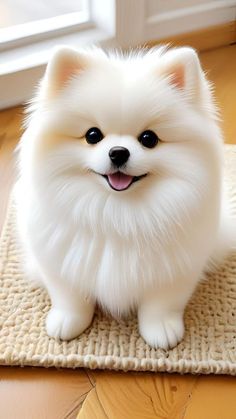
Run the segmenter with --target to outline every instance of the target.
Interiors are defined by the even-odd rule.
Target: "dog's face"
[[[162,180],[185,179],[197,170],[196,149],[206,142],[206,130],[211,138],[211,128],[207,126],[208,103],[207,86],[196,55],[194,51],[186,48],[167,52],[162,49],[149,53],[126,58],[109,57],[99,50],[82,53],[64,49],[56,53],[49,64],[41,90],[42,102],[45,108],[42,121],[43,129],[50,134],[41,137],[40,149],[44,158],[50,157],[49,170],[53,167],[54,173],[70,176],[85,187],[92,190],[121,196],[135,193],[136,197],[144,191],[153,190]]]

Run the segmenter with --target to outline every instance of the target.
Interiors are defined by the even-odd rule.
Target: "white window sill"
[[[59,37],[12,49],[1,53],[0,78],[0,89],[1,93],[0,100],[0,109],[15,106],[30,99],[35,86],[44,73],[46,65],[50,57],[53,47],[60,45],[65,45],[77,48],[84,47],[93,44],[98,44],[102,46],[115,46],[115,39],[104,30],[96,28],[93,28]]]
[[[50,56],[53,47],[60,45],[66,45],[77,48],[84,47],[87,45],[96,44],[113,44],[114,40],[102,29],[93,28],[75,33],[50,39],[24,46],[15,48],[1,53],[0,75],[8,74],[41,65],[46,64]]]

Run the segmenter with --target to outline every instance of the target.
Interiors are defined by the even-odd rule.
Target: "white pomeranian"
[[[19,232],[25,252],[28,273],[30,277],[40,279],[50,295],[52,306],[46,322],[48,336],[68,340],[76,337],[91,324],[96,303],[115,316],[126,315],[132,310],[137,311],[140,334],[150,346],[164,348],[173,347],[182,339],[184,332],[183,314],[185,307],[204,271],[222,260],[233,246],[231,219],[223,198],[222,177],[223,144],[210,89],[200,65],[196,52],[190,48],[169,49],[163,48],[134,52],[128,55],[108,54],[97,48],[86,51],[77,51],[62,46],[55,52],[49,63],[34,104],[30,108],[27,128],[20,143],[19,157],[20,175],[15,189]]]

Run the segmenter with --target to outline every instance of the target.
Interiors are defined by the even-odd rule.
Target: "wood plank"
[[[78,415],[77,419],[103,419],[107,418],[112,419],[153,419],[151,418],[164,419],[234,419],[236,410],[236,381],[234,377],[224,376],[201,376],[169,374],[133,373],[117,373],[96,371],[92,373],[96,378],[96,389],[94,389],[88,394]]]
[[[165,44],[169,43],[173,46],[184,46],[188,45],[200,51],[205,51],[218,48],[224,46],[230,45],[236,42],[236,25],[235,20],[221,25],[216,25],[198,30],[193,32],[177,35],[173,35],[172,37],[168,37],[154,40],[147,42],[147,46],[155,46],[158,44]]]
[[[224,376],[220,377],[206,376],[205,377],[201,376],[197,382],[192,392],[191,397],[185,411],[183,419],[236,419],[236,382],[235,377],[230,377]]]
[[[101,419],[105,418],[114,419],[128,419],[132,418],[139,419],[165,418],[182,419],[191,393],[198,380],[198,376],[188,375],[184,377],[175,374],[133,373],[119,373],[100,371],[95,373],[96,377],[96,389],[89,393],[78,416],[78,419],[87,419],[92,418]]]
[[[102,406],[97,394],[97,387],[94,387],[89,393],[86,398],[86,404],[84,405],[85,401],[84,402],[79,413],[78,414],[77,419],[92,419],[90,418],[97,419],[106,419],[108,418],[107,414],[104,410],[103,406]],[[113,418],[114,416],[114,412],[111,412],[112,417],[111,415],[109,418]]]
[[[22,115],[22,107],[18,107],[11,109],[5,110],[0,112],[0,233],[2,228],[6,212],[9,194],[15,177],[15,173],[16,161],[14,154],[14,150],[22,133],[21,126],[23,116]]]
[[[73,419],[77,416],[83,401],[88,393],[93,387],[84,370],[80,370],[76,371],[63,369],[59,370],[54,369],[34,368],[0,367],[0,417],[7,419],[15,418],[22,419],[36,419],[41,418],[56,419],[60,418],[67,419]]]
[[[209,79],[213,82],[213,86],[216,98],[216,103],[218,104],[220,113],[222,130],[224,134],[225,142],[231,144],[236,144],[236,114],[235,110],[236,96],[236,45],[229,46],[206,52],[200,54],[201,61]]]

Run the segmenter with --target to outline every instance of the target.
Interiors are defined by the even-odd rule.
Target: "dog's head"
[[[152,190],[162,184],[160,180],[185,179],[198,171],[198,152],[205,144],[211,142],[214,135],[213,123],[214,111],[209,90],[196,53],[191,48],[167,49],[163,47],[149,51],[132,53],[126,56],[108,55],[99,49],[80,52],[66,48],[61,48],[54,54],[49,63],[39,91],[37,109],[34,113],[29,127],[36,137],[36,160],[47,162],[47,167],[52,176],[60,175],[74,180],[77,185],[83,185],[85,189],[122,196],[135,193],[135,197],[142,196],[143,191]]]

